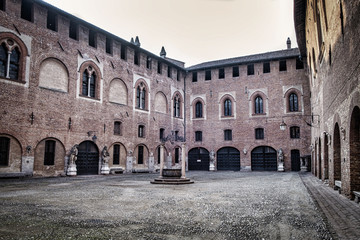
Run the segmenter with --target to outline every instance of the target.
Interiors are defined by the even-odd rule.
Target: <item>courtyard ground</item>
[[[150,184],[150,180],[154,179],[158,175],[148,174],[115,175],[109,176],[86,176],[13,180],[0,180],[0,239],[331,239],[332,237],[322,216],[324,216],[312,199],[298,173],[258,172],[190,172],[186,174],[196,182],[190,185],[171,186]]]

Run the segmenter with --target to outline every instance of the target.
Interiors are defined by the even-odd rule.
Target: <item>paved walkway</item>
[[[303,182],[323,212],[327,219],[330,230],[334,238],[341,239],[360,239],[360,205],[350,200],[333,189],[311,174],[307,173],[305,174],[300,174]]]

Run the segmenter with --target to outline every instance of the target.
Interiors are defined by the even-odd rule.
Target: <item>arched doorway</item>
[[[359,107],[355,107],[353,110],[351,117],[350,128],[350,190],[353,191],[360,191],[360,111]]]
[[[300,171],[300,151],[298,150],[291,150],[291,170],[294,171]]]
[[[319,138],[319,142],[318,155],[318,169],[319,167],[318,174],[318,178],[321,179],[322,179],[322,151],[321,138]]]
[[[77,167],[77,174],[79,175],[83,175],[98,174],[99,168],[99,152],[97,147],[93,142],[89,141],[83,141],[79,146],[78,151],[78,155],[76,163]]]
[[[225,170],[240,171],[240,150],[239,152],[236,148],[230,147],[225,147],[218,150],[217,155],[217,170]]]
[[[325,134],[324,139],[324,180],[327,180],[329,177],[329,160],[328,155],[329,147],[328,149],[329,141],[328,136],[329,135]]]
[[[334,162],[333,165],[333,169],[334,181],[336,180],[340,180],[341,182],[341,146],[340,131],[338,123],[336,123],[335,126],[334,130],[333,155]]]
[[[277,171],[277,154],[276,150],[271,147],[267,146],[261,146],[252,150],[251,155],[251,167],[253,171]]]
[[[189,151],[188,156],[188,169],[191,170],[199,170],[208,171],[209,169],[209,159],[210,159],[209,155],[209,151],[204,148],[198,147],[200,148],[194,148]]]

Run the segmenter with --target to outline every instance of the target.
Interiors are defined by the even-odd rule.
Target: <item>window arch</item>
[[[203,105],[201,101],[197,101],[195,105],[195,118],[202,118],[203,116]]]
[[[224,116],[232,116],[232,101],[230,99],[226,99],[224,102]]]
[[[10,33],[4,33],[0,35],[0,78],[3,78],[11,80],[20,81],[24,81],[25,65],[25,58],[27,55],[27,50],[23,42],[14,35]]]
[[[257,96],[255,99],[254,103],[255,105],[255,114],[262,114],[264,113],[263,108],[263,98],[261,96]]]
[[[289,100],[288,98],[289,104],[289,111],[291,112],[295,112],[299,111],[298,97],[296,93],[291,93],[289,96]]]
[[[146,84],[142,81],[139,81],[141,82],[137,85],[136,86],[136,108],[143,110],[147,110],[148,106],[147,92],[147,88]]]
[[[81,79],[81,84],[80,95],[86,97],[92,98],[95,99],[99,99],[100,94],[99,87],[101,76],[100,70],[91,62],[87,62],[89,63],[85,63],[80,67]]]
[[[182,107],[181,109],[182,100],[181,95],[178,93],[177,92],[174,96],[173,101],[173,116],[179,118],[181,117],[182,113]]]

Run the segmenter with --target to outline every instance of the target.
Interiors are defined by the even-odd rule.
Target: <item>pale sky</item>
[[[128,41],[133,37],[139,36],[141,47],[159,56],[162,45],[164,46],[168,57],[185,62],[187,67],[196,64],[207,61],[236,57],[259,53],[285,49],[287,37],[291,38],[293,47],[297,47],[293,19],[293,0],[100,0],[45,0],[49,3],[88,22]]]

